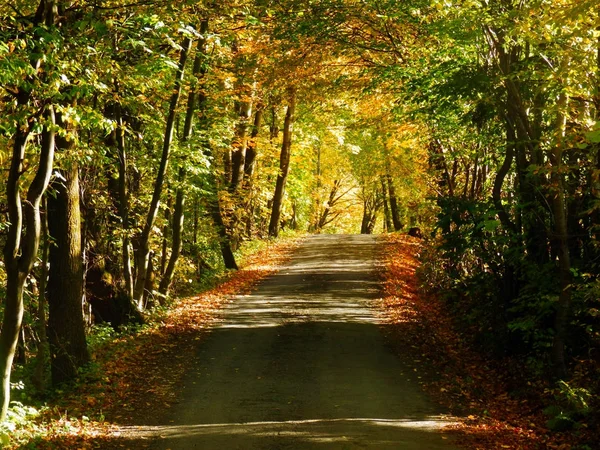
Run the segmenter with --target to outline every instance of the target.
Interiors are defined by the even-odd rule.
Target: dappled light
[[[346,418],[334,419],[317,419],[259,422],[160,426],[123,428],[122,432],[130,439],[140,439],[151,438],[158,435],[170,442],[167,446],[177,448],[177,440],[183,438],[198,438],[200,442],[203,437],[209,437],[214,446],[221,438],[227,443],[226,436],[235,435],[243,437],[246,445],[251,446],[258,440],[267,439],[274,445],[293,445],[299,448],[340,448],[340,445],[345,445],[349,448],[360,448],[365,445],[383,449],[421,448],[435,450],[439,448],[446,448],[443,440],[448,438],[437,434],[440,428],[452,423],[448,418],[431,416],[421,420],[407,419]],[[415,444],[417,435],[426,435],[433,432],[433,438],[427,440],[422,444]]]
[[[371,254],[372,242],[370,238],[348,235],[342,235],[331,244],[331,239],[326,236],[313,236],[313,246],[300,248],[295,254],[292,263],[283,268],[278,274],[264,281],[259,290],[232,301],[221,314],[221,320],[217,328],[273,327],[296,323],[326,322],[333,323],[375,323],[377,320],[370,309],[370,300],[379,294],[379,282],[372,276],[369,259],[356,259],[356,254],[361,254],[357,249],[364,245]],[[321,254],[332,255],[331,259],[317,258]]]

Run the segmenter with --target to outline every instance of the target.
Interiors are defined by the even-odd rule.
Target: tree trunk
[[[40,239],[41,227],[39,207],[41,199],[48,185],[52,171],[55,145],[53,125],[56,119],[52,107],[48,107],[44,114],[50,126],[43,127],[40,156],[36,174],[28,188],[26,201],[22,203],[20,194],[26,148],[34,120],[30,117],[24,121],[17,123],[17,130],[14,135],[11,159],[6,186],[6,199],[8,214],[8,228],[4,249],[4,263],[6,275],[6,294],[0,339],[0,373],[2,377],[2,383],[0,387],[0,421],[5,421],[10,401],[10,380],[12,365],[22,323],[23,311],[23,295],[24,285],[32,269],[37,256]],[[52,26],[57,14],[56,2],[40,0],[33,22],[37,26],[43,22],[48,26]],[[27,108],[31,98],[31,92],[22,88],[15,95],[16,107]],[[38,67],[42,64],[40,58],[32,56],[32,67]],[[34,80],[29,77],[32,86]]]
[[[238,122],[236,126],[234,142],[234,146],[231,159],[231,176],[230,191],[235,191],[242,183],[245,172],[245,165],[248,142],[247,132],[248,122],[252,113],[252,101],[244,99],[237,102],[236,107],[238,114]]]
[[[272,208],[269,226],[269,235],[273,237],[277,237],[279,230],[279,224],[285,191],[285,187],[289,171],[291,152],[292,135],[296,103],[296,92],[295,88],[289,88],[289,101],[284,122],[283,141],[280,156],[280,171],[277,178],[275,192],[273,198]]]
[[[395,194],[395,190],[393,182],[392,177],[388,175],[388,186],[389,198],[390,210],[392,218],[393,226],[395,231],[400,231],[403,226],[400,220],[397,202],[397,198]]]
[[[263,115],[263,111],[264,109],[260,104],[256,111],[255,115],[252,129],[249,141],[247,146],[244,165],[245,179],[250,180],[254,173],[257,154],[257,146],[256,139],[260,131]]]
[[[370,219],[369,203],[366,197],[363,201],[363,214],[361,224],[361,229],[360,233],[363,234],[370,234],[368,231]]]
[[[554,233],[558,249],[558,260],[560,287],[559,298],[556,308],[554,324],[554,332],[552,354],[552,358],[555,374],[558,378],[565,378],[567,374],[565,359],[565,345],[566,333],[570,314],[572,274],[569,247],[569,235],[567,223],[564,185],[562,169],[562,160],[566,122],[565,112],[568,102],[567,96],[564,91],[559,97],[558,108],[557,129],[560,138],[549,157],[552,163],[551,181],[552,187],[555,191],[552,196],[552,209],[554,221]]]
[[[172,232],[172,241],[171,254],[167,265],[162,276],[158,291],[164,297],[168,296],[168,291],[171,284],[178,259],[181,253],[182,245],[182,235],[184,219],[184,212],[185,196],[183,188],[180,186],[177,191],[175,205],[173,213]],[[180,178],[184,178],[184,169],[180,168]]]
[[[127,177],[128,165],[127,154],[125,146],[125,138],[124,125],[121,111],[119,105],[118,116],[118,126],[116,130],[116,140],[118,152],[119,166],[119,177],[118,181],[119,191],[119,210],[121,221],[121,226],[123,235],[122,240],[122,253],[123,277],[125,281],[125,292],[132,303],[133,301],[133,273],[131,263],[129,227],[129,194],[127,190]]]
[[[48,303],[49,307],[48,328],[48,335],[50,346],[52,382],[54,386],[71,381],[76,378],[79,368],[90,360],[87,348],[82,304],[83,300],[83,257],[82,259],[79,177],[79,170],[73,162],[69,169],[60,171],[61,179],[57,179],[52,185],[54,192],[48,199],[48,228],[53,244],[50,249],[49,259],[50,265],[48,283]]]
[[[166,268],[168,259],[168,247],[169,235],[171,231],[171,219],[172,197],[173,196],[169,195],[166,205],[165,209],[164,214],[165,223],[163,227],[162,239],[162,243],[159,274],[162,276],[164,275]]]
[[[53,126],[46,128],[42,134],[42,143],[38,168],[35,176],[28,189],[26,202],[22,203],[20,193],[25,151],[30,133],[30,123],[21,125],[13,138],[13,149],[6,187],[6,193],[9,225],[4,248],[4,262],[7,279],[6,284],[6,295],[2,328],[0,332],[0,373],[2,377],[2,384],[0,388],[0,421],[5,420],[10,400],[10,375],[23,315],[23,293],[24,285],[37,256],[41,232],[41,225],[39,209],[41,199],[48,185],[52,170],[55,144]],[[54,111],[50,108],[46,113],[46,118],[52,125],[54,122]],[[22,94],[19,104],[27,103],[29,96]]]
[[[389,155],[386,148],[386,171],[387,189],[389,201],[390,211],[392,219],[393,226],[395,231],[400,231],[403,226],[400,220],[397,201],[393,179],[391,172],[391,164],[389,159]]]
[[[508,231],[514,233],[516,232],[516,228],[514,224],[511,220],[502,203],[502,189],[504,181],[511,167],[515,154],[514,132],[510,132],[512,131],[511,127],[507,127],[507,145],[505,158],[502,165],[498,171],[495,178],[492,193],[493,202],[498,216],[503,227]]]
[[[149,239],[157,215],[162,189],[166,175],[174,129],[177,107],[181,93],[184,71],[188,55],[192,42],[190,38],[186,38],[182,46],[178,67],[175,79],[174,91],[171,97],[164,138],[161,160],[155,182],[153,194],[150,206],[144,227],[139,238],[136,260],[137,275],[134,288],[134,298],[137,304],[138,308],[142,309],[145,295],[146,275],[149,262]]]
[[[328,220],[331,210],[342,196],[336,198],[337,193],[341,185],[341,180],[334,180],[334,183],[330,191],[329,195],[328,200],[325,207],[321,213],[316,228],[317,231],[319,231],[326,225],[332,221]]]
[[[237,270],[238,268],[231,246],[230,238],[227,232],[222,216],[220,205],[218,198],[218,195],[215,191],[214,198],[210,201],[209,210],[219,237],[219,245],[223,258],[225,267],[228,269]],[[214,181],[216,185],[216,179]]]
[[[381,176],[382,197],[384,212],[384,223],[386,232],[390,232],[392,229],[392,221],[390,212],[389,207],[388,196],[386,184],[386,180],[384,176]]]

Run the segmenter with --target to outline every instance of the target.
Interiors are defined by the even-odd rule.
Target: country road
[[[379,293],[375,269],[376,237],[349,235],[317,235],[306,239],[286,266],[278,273],[262,282],[252,294],[236,298],[222,312],[222,319],[200,346],[199,366],[190,366],[179,403],[164,425],[136,429],[139,434],[154,438],[153,449],[215,449],[222,450],[245,449],[417,449],[440,450],[457,448],[439,430],[445,423],[442,410],[426,399],[415,380],[409,380],[412,369],[390,350],[381,331],[373,304]]]

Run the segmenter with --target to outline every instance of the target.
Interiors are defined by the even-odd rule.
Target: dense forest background
[[[72,379],[89,359],[86,340],[92,320],[110,322],[116,327],[143,322],[149,311],[166,303],[170,290],[197,284],[221,269],[237,269],[236,255],[248,242],[277,236],[282,230],[365,233],[403,231],[419,226],[428,243],[420,275],[425,287],[445,299],[467,335],[482,350],[532,376],[564,381],[564,392],[574,398],[561,423],[570,423],[589,411],[589,398],[598,390],[600,221],[600,9],[594,0],[411,0],[287,0],[223,1],[17,0],[0,5],[0,157],[4,190],[1,200],[0,237],[4,251],[0,272],[3,323],[0,335],[1,419],[8,413],[12,363],[27,367],[38,392]]]

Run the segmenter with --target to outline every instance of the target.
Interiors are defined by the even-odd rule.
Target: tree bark
[[[277,237],[279,230],[279,225],[285,190],[290,163],[293,126],[295,117],[296,99],[296,92],[295,88],[290,88],[288,104],[284,123],[283,140],[280,156],[280,171],[277,178],[273,199],[271,215],[269,225],[269,235],[273,237]]]
[[[248,99],[243,99],[236,102],[236,110],[238,113],[238,122],[236,127],[231,160],[231,176],[230,191],[234,191],[242,184],[245,172],[245,166],[248,141],[247,131],[248,123],[252,113],[252,102]]]
[[[564,91],[559,97],[558,106],[557,128],[559,139],[549,157],[552,163],[551,181],[553,190],[552,201],[552,210],[554,221],[554,236],[557,244],[560,287],[559,297],[555,313],[552,358],[555,374],[559,378],[565,378],[567,374],[565,359],[565,342],[570,313],[572,276],[569,246],[569,235],[567,223],[564,183],[562,169],[562,162],[564,142],[563,143],[566,127],[566,117],[565,112],[568,102],[567,96]]]
[[[118,181],[119,191],[119,212],[121,220],[122,241],[122,253],[123,276],[125,283],[125,291],[130,301],[133,301],[133,274],[131,262],[129,227],[129,194],[127,188],[127,179],[128,163],[127,154],[125,146],[125,135],[123,119],[121,110],[119,105],[118,110],[118,126],[116,130],[116,140],[118,152],[119,166],[119,177]]]
[[[183,242],[182,237],[184,218],[185,195],[183,187],[180,186],[177,190],[176,198],[172,220],[172,239],[171,254],[167,265],[162,276],[158,291],[163,297],[167,296],[173,277],[177,262],[181,253],[182,245]],[[180,183],[185,176],[183,167],[180,170]]]
[[[246,235],[251,239],[253,235],[253,228],[255,216],[254,196],[253,185],[253,178],[256,166],[257,150],[257,144],[256,139],[260,131],[262,120],[264,107],[260,103],[254,117],[252,130],[248,141],[244,165],[244,203],[243,207],[246,212],[245,223],[245,229]]]
[[[224,264],[227,269],[236,270],[238,269],[238,267],[231,247],[230,238],[227,232],[223,219],[219,201],[218,199],[218,195],[215,191],[214,198],[210,200],[209,211],[215,225],[219,240],[219,245],[223,258]]]
[[[392,228],[392,221],[388,201],[388,197],[386,184],[386,180],[384,176],[381,176],[382,197],[384,212],[384,217],[385,231],[389,232]]]
[[[26,148],[34,120],[31,116],[17,123],[17,130],[14,135],[11,159],[6,186],[6,194],[9,224],[4,247],[4,265],[7,278],[4,313],[0,335],[0,372],[2,379],[0,390],[0,421],[5,421],[10,401],[10,380],[12,365],[23,319],[23,292],[25,283],[33,267],[38,252],[41,231],[40,212],[40,203],[49,182],[53,167],[55,144],[55,134],[53,129],[55,121],[54,109],[48,106],[43,114],[46,122],[42,132],[40,157],[36,173],[27,191],[26,201],[22,203],[20,194]],[[56,0],[40,0],[33,21],[34,27],[43,23],[48,27],[52,27],[59,12]],[[31,87],[19,89],[15,96],[15,105],[20,108],[28,108],[31,100]],[[41,58],[32,54],[32,66],[36,68],[41,67]],[[36,83],[32,77],[28,77],[32,87]]]
[[[506,230],[515,233],[517,229],[511,220],[502,203],[502,189],[504,181],[511,167],[515,154],[515,150],[514,133],[511,133],[511,128],[507,126],[507,143],[505,159],[502,165],[498,171],[494,180],[492,195],[495,209],[502,225]]]
[[[369,234],[368,231],[368,226],[370,219],[369,211],[369,207],[367,199],[363,199],[363,214],[361,224],[361,229],[360,233],[363,234]]]
[[[168,259],[169,241],[169,235],[172,229],[171,221],[172,217],[172,197],[173,196],[169,195],[164,210],[164,218],[165,222],[163,227],[161,252],[160,265],[159,272],[161,276],[164,275],[166,268]]]
[[[81,237],[79,174],[76,164],[72,163],[71,167],[58,173],[62,176],[51,184],[55,194],[48,197],[48,228],[53,244],[50,249],[49,259],[50,265],[48,283],[48,303],[49,307],[48,328],[48,335],[50,347],[52,384],[56,386],[62,383],[71,381],[76,378],[79,368],[89,361],[85,332],[85,324],[83,314],[83,263]]]
[[[182,46],[178,67],[176,74],[173,93],[171,97],[167,119],[161,159],[157,175],[154,186],[154,191],[144,227],[139,238],[136,259],[136,263],[137,275],[134,287],[134,298],[139,309],[143,308],[145,293],[146,277],[149,261],[149,239],[157,215],[162,189],[165,179],[170,152],[176,116],[176,111],[181,93],[184,75],[185,66],[192,42],[190,38],[186,38]]]
[[[334,219],[329,219],[330,214],[332,209],[338,201],[342,198],[344,194],[337,196],[338,191],[341,185],[341,180],[335,180],[331,188],[327,202],[325,207],[321,213],[316,226],[316,231],[320,231],[324,227]]]

